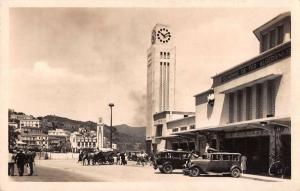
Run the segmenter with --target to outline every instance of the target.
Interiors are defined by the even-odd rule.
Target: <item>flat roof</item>
[[[264,30],[274,24],[275,24],[280,21],[287,17],[291,16],[291,13],[289,12],[285,12],[283,13],[282,13],[272,19],[268,21],[262,25],[256,28],[253,32],[257,38],[258,39],[260,40],[260,32]]]
[[[203,95],[208,94],[212,91],[214,90],[211,88],[207,90],[197,94],[192,97],[197,97]]]

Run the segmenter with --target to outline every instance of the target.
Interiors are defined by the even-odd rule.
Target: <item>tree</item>
[[[18,137],[20,134],[19,132],[15,131],[14,127],[13,126],[9,126],[8,139],[9,137],[9,149],[14,149],[16,147],[17,143],[16,143],[18,139]]]

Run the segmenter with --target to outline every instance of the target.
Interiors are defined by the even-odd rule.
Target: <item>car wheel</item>
[[[191,169],[190,172],[190,176],[195,177],[199,176],[200,172],[200,169],[196,167],[195,167]]]
[[[170,172],[171,174],[173,169],[172,165],[168,164],[164,165],[163,169],[164,173],[169,174]]]
[[[240,176],[241,170],[237,168],[233,168],[231,171],[231,176],[237,178]]]

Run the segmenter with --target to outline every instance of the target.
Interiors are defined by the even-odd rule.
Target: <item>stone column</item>
[[[269,100],[268,93],[268,81],[267,81],[262,84],[263,99],[262,97],[263,101],[263,113],[262,111],[263,115],[262,115],[264,119],[266,116],[267,118],[268,110],[268,98]]]
[[[234,110],[233,114],[234,112],[233,118],[233,122],[237,122],[238,120],[238,96],[237,92],[234,92],[234,105],[233,112]]]
[[[257,94],[257,88],[256,86],[252,86],[252,90],[251,94],[252,92],[251,100],[252,98],[252,102],[251,109],[252,119],[256,119],[257,107],[257,99],[256,101]]]
[[[245,115],[247,115],[246,108],[247,110],[246,106],[246,103],[247,99],[246,101],[247,92],[245,87],[242,91],[242,108],[241,106],[242,112],[242,121],[246,120],[247,116]]]
[[[199,138],[197,133],[195,136],[195,150],[200,152]]]

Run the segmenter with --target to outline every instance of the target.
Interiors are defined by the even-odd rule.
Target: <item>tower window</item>
[[[276,35],[276,31],[274,30],[273,29],[270,33],[270,43],[269,47],[272,48],[276,45],[275,37]]]
[[[163,52],[160,52],[160,57],[162,60],[163,56]]]
[[[278,26],[277,31],[277,44],[281,44],[283,41],[283,35],[284,37],[283,29],[283,25],[279,25],[281,26]]]
[[[262,36],[262,52],[266,51],[268,48],[268,35],[266,34]]]
[[[170,59],[170,52],[167,52],[167,59]]]
[[[164,59],[166,59],[166,52],[162,53],[164,54]]]

